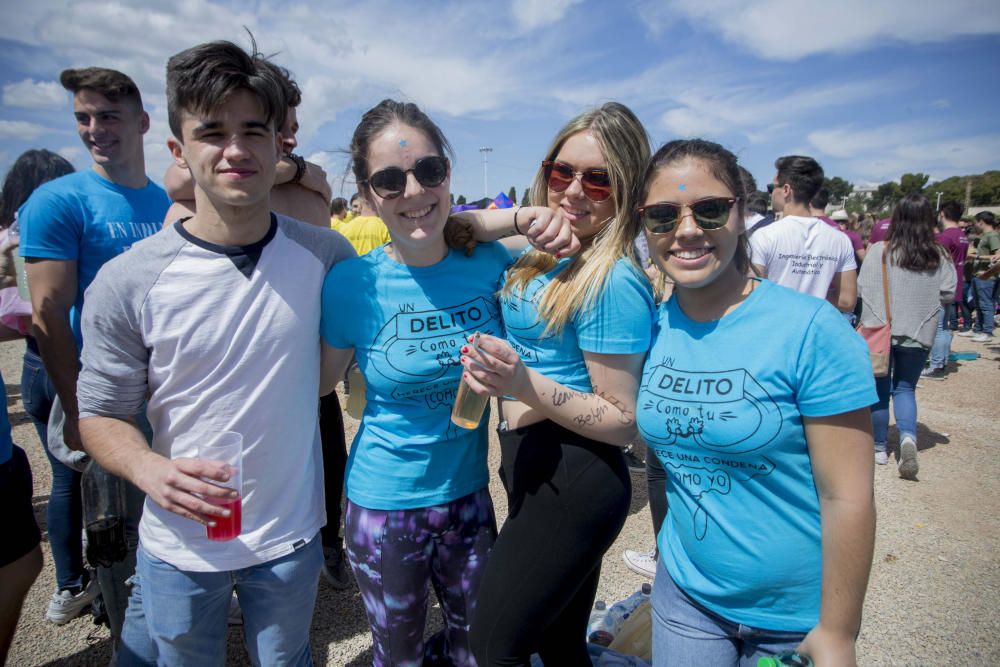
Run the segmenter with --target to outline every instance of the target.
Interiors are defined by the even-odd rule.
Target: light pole
[[[479,152],[483,155],[484,183],[484,197],[489,198],[488,177],[488,162],[487,155],[494,150],[490,147],[484,146],[479,148]]]

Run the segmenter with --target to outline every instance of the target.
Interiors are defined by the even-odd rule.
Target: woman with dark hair
[[[674,284],[672,296],[661,305],[638,396],[637,419],[640,433],[669,474],[667,517],[658,537],[660,555],[653,591],[653,654],[656,665],[750,665],[761,656],[797,649],[825,665],[856,665],[855,646],[874,544],[874,513],[869,406],[875,399],[866,347],[830,303],[755,277],[751,272],[741,201],[744,195],[734,154],[720,146],[700,139],[666,143],[653,157],[644,177],[636,216],[645,228],[653,261]]]
[[[911,193],[905,196],[894,209],[886,240],[872,245],[859,275],[859,289],[863,303],[861,326],[877,327],[891,320],[892,343],[888,376],[876,378],[878,401],[872,409],[876,464],[888,464],[887,438],[889,402],[891,397],[900,441],[897,467],[900,475],[907,479],[915,479],[919,468],[917,457],[917,409],[914,392],[933,343],[941,307],[954,299],[957,277],[950,256],[935,240],[935,214],[927,197]],[[883,265],[888,279],[889,310],[887,314],[884,292]]]
[[[52,622],[62,626],[84,611],[99,592],[96,580],[84,565],[82,538],[82,503],[80,489],[81,474],[59,461],[48,450],[48,421],[56,391],[46,373],[35,338],[27,336],[21,379],[21,392],[25,410],[31,418],[47,456],[52,470],[52,484],[46,512],[47,531],[55,566],[57,587],[50,601],[46,616]],[[17,212],[35,189],[44,183],[74,172],[73,166],[61,156],[48,150],[28,150],[18,158],[6,176],[0,208],[0,228],[7,229],[16,219]]]
[[[341,377],[353,355],[365,380],[366,408],[346,465],[345,545],[371,625],[375,665],[439,664],[474,665],[468,631],[486,561],[497,532],[488,486],[486,417],[473,429],[460,428],[449,420],[462,372],[460,359],[467,337],[477,332],[500,335],[502,326],[496,297],[500,276],[511,260],[509,252],[498,242],[475,244],[465,253],[447,247],[444,231],[450,212],[451,148],[438,126],[414,104],[385,100],[364,114],[351,142],[352,167],[361,196],[388,228],[390,241],[366,254],[334,265],[323,284],[321,331],[329,377]],[[440,602],[445,628],[431,641],[424,643],[428,585],[432,585]],[[494,236],[502,235],[514,222],[513,212],[492,215]],[[539,212],[521,210],[521,224],[529,225]]]

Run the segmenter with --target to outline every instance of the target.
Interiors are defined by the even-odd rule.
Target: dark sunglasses
[[[684,205],[662,202],[639,207],[637,211],[645,228],[652,233],[659,234],[665,234],[674,230],[679,223],[685,206],[690,209],[694,221],[702,229],[707,231],[719,229],[727,224],[732,207],[740,198],[722,197],[712,197],[697,201],[689,205]]]
[[[773,192],[775,188],[775,184],[770,182],[767,186],[767,190],[768,194],[773,194]]]
[[[612,195],[609,175],[606,169],[594,168],[576,172],[571,165],[561,162],[547,160],[542,162],[544,175],[547,186],[551,191],[558,193],[564,192],[572,183],[576,176],[580,176],[581,185],[585,197],[593,202],[602,202],[608,200]]]
[[[441,185],[448,176],[449,162],[447,158],[440,156],[428,156],[417,159],[412,168],[407,170],[397,167],[388,167],[370,175],[367,182],[376,194],[383,199],[392,199],[398,197],[405,191],[407,182],[407,174],[412,172],[418,183],[425,188],[432,188]]]

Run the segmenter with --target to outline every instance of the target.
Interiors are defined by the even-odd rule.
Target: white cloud
[[[547,26],[560,20],[572,6],[580,4],[583,0],[512,0],[511,9],[517,26],[523,31],[530,31]]]
[[[3,85],[3,102],[5,106],[35,109],[60,109],[66,107],[69,96],[59,83],[54,81],[35,81],[31,79],[26,79],[19,82]]]
[[[33,140],[44,135],[54,132],[49,128],[35,123],[24,121],[0,120],[0,139]]]
[[[793,61],[815,54],[861,51],[888,41],[910,43],[944,42],[960,36],[997,34],[1000,30],[1000,15],[995,0],[952,0],[948,2],[915,2],[911,0],[837,0],[765,0],[749,3],[739,0],[672,0],[662,12],[685,17],[688,21],[720,33],[729,41],[763,58],[781,61]]]
[[[1000,133],[960,137],[942,136],[942,127],[913,123],[897,123],[874,128],[860,128],[849,126],[814,131],[808,135],[809,143],[824,154],[843,159],[850,172],[860,178],[875,182],[897,180],[902,173],[917,172],[946,175],[978,173],[996,166],[996,156],[1000,151]]]
[[[738,87],[708,84],[685,89],[674,101],[680,105],[663,113],[661,120],[666,129],[676,135],[685,137],[702,136],[718,136],[733,131],[740,131],[753,143],[762,143],[776,138],[791,125],[807,119],[814,112],[848,105],[886,92],[887,84],[878,81],[844,83],[800,89],[790,93],[775,90],[765,97],[759,88],[747,86]]]

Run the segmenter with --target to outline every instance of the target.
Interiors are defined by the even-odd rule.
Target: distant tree
[[[853,184],[840,177],[824,178],[824,184],[830,194],[830,204],[837,204],[847,198],[853,189]]]
[[[459,196],[455,202],[456,205],[466,205],[467,201],[465,196],[463,195],[459,195]]]
[[[530,188],[526,188],[523,192],[520,204],[521,206],[525,206],[530,205]]]
[[[914,193],[919,194],[923,194],[925,186],[929,180],[929,175],[921,173],[907,173],[902,175],[899,187],[901,194],[905,195]]]
[[[516,190],[515,186],[511,186],[508,192],[508,197],[512,202],[516,204],[517,202]]]
[[[869,210],[879,213],[884,213],[890,211],[900,198],[902,194],[900,185],[890,180],[889,182],[879,185],[870,202]]]
[[[454,193],[450,193],[450,202],[451,206],[455,206],[456,205]]]
[[[936,201],[937,192],[942,192],[941,201],[955,200],[961,203],[965,204],[966,183],[971,181],[970,206],[987,206],[1000,204],[1000,171],[986,171],[982,175],[960,176],[953,176],[940,181],[929,184],[925,189],[925,193]]]

